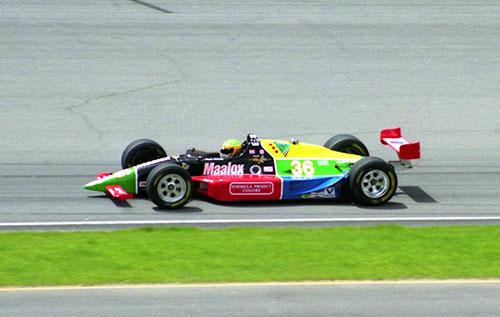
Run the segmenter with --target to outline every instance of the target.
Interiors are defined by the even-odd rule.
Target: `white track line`
[[[436,279],[419,279],[414,280],[346,280],[300,281],[282,282],[278,281],[272,282],[232,282],[210,283],[191,283],[149,284],[125,284],[85,285],[73,285],[51,286],[12,286],[0,287],[0,292],[25,291],[50,291],[73,290],[126,289],[172,288],[211,288],[234,287],[262,287],[285,286],[331,286],[354,285],[415,285],[419,284],[440,285],[450,285],[455,284],[459,285],[474,284],[500,284],[500,279],[444,279],[440,280]]]
[[[214,219],[204,220],[141,220],[119,221],[66,221],[44,222],[8,222],[0,223],[0,228],[29,227],[69,226],[102,226],[125,225],[199,225],[222,224],[270,224],[274,223],[278,224],[289,223],[315,223],[319,222],[326,223],[344,223],[349,222],[353,223],[368,222],[378,223],[385,222],[426,222],[433,221],[438,222],[449,221],[453,222],[464,221],[500,221],[500,216],[498,217],[393,217],[371,218],[325,218],[271,219],[226,219],[218,220]]]

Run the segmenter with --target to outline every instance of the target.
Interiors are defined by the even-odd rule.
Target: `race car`
[[[208,196],[218,201],[285,200],[316,199],[350,199],[361,205],[380,205],[389,201],[395,193],[397,186],[396,168],[411,168],[411,160],[420,159],[420,142],[411,143],[402,137],[400,128],[383,130],[380,134],[380,141],[395,150],[399,157],[398,161],[387,162],[379,158],[370,156],[366,147],[356,136],[345,134],[337,135],[327,140],[323,146],[298,142],[295,138],[288,141],[269,139],[259,139],[254,133],[249,133],[245,141],[229,140],[219,152],[206,152],[191,148],[181,155],[168,156],[163,147],[153,140],[139,139],[129,144],[122,153],[121,165],[123,169],[114,173],[106,173],[97,175],[95,180],[85,185],[85,189],[104,192],[116,199],[130,199],[137,195],[149,197],[160,209],[174,209],[182,207],[192,199],[195,193]]]

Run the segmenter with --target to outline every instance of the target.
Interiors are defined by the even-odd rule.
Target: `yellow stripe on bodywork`
[[[278,159],[281,158],[293,159],[298,158],[332,158],[341,160],[344,159],[359,160],[360,156],[358,155],[348,154],[331,150],[322,146],[312,144],[304,143],[293,144],[289,141],[271,140],[261,140],[262,145],[273,157]],[[280,149],[277,145],[277,143],[290,145],[289,149],[284,153]]]

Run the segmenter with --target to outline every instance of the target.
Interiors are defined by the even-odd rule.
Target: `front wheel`
[[[349,173],[349,187],[355,201],[356,202],[363,205],[380,205],[385,203],[391,199],[395,193],[397,186],[397,177],[394,169],[391,165],[379,158],[375,157],[366,157],[355,163],[352,167]]]
[[[175,209],[184,206],[191,198],[193,194],[193,188],[190,174],[180,166],[172,163],[165,163],[154,168],[147,177],[147,192],[151,200],[159,207],[163,209]]]
[[[165,150],[156,142],[152,140],[146,139],[140,139],[134,141],[128,145],[125,149],[122,154],[121,161],[122,168],[124,169],[167,156]]]

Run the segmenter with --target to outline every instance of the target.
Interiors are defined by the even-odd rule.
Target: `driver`
[[[222,146],[220,151],[221,157],[225,157],[223,158],[235,156],[242,148],[242,146],[241,142],[235,139],[230,139],[226,141],[225,141]]]

